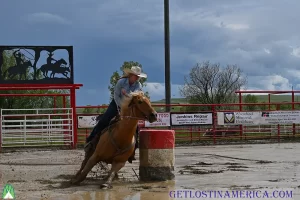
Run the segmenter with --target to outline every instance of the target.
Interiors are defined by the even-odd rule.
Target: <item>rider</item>
[[[53,52],[49,52],[51,53],[48,53],[47,63],[48,65],[52,65],[52,61],[56,61],[52,56],[54,55]]]
[[[15,51],[14,51],[13,55],[15,58],[16,62],[16,66],[19,66],[24,63],[23,62],[22,56],[19,50]]]
[[[132,66],[131,69],[124,68],[124,74],[118,81],[114,89],[114,97],[110,104],[109,105],[105,113],[103,114],[91,133],[87,138],[86,140],[85,151],[87,152],[92,148],[94,148],[92,143],[91,142],[96,135],[101,133],[102,130],[108,126],[110,121],[119,113],[121,104],[121,100],[123,96],[124,95],[128,94],[131,92],[138,90],[142,90],[142,86],[140,82],[139,81],[140,78],[147,78],[146,74],[142,72],[141,68],[137,66]],[[133,159],[134,161],[135,159],[135,150],[133,154],[128,160],[131,164]],[[138,135],[138,129],[137,127],[136,134],[136,139]],[[137,148],[137,144],[136,143],[135,149]]]

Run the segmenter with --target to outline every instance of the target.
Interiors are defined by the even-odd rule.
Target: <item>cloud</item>
[[[41,12],[37,13],[29,14],[26,19],[30,23],[40,23],[44,24],[45,23],[54,23],[66,25],[71,24],[71,21],[68,20],[58,15],[45,12]]]
[[[144,70],[148,73],[150,82],[147,88],[155,99],[164,98],[164,83],[164,15],[163,2],[159,0],[132,0],[128,1],[118,0],[105,1],[85,0],[45,1],[29,0],[16,3],[8,0],[0,9],[0,21],[4,28],[1,33],[0,43],[17,45],[25,43],[33,45],[73,44],[75,53],[74,57],[76,81],[84,84],[84,88],[89,88],[93,90],[95,83],[104,87],[96,93],[84,91],[80,93],[82,101],[91,102],[108,101],[108,93],[100,97],[96,95],[103,90],[107,91],[110,75],[121,66],[125,60],[136,60],[143,64]],[[300,1],[292,0],[288,1],[276,0],[253,1],[245,0],[188,0],[175,0],[170,3],[170,29],[172,94],[179,96],[176,88],[184,82],[183,76],[188,74],[190,69],[198,62],[207,60],[220,63],[223,67],[227,64],[237,64],[248,78],[247,89],[267,90],[282,90],[299,88],[300,39],[299,37],[300,27],[295,25],[300,17],[298,10]]]
[[[150,96],[151,101],[155,101],[163,99],[165,99],[165,84],[163,83],[148,82],[146,86],[143,90],[146,92],[148,91]],[[180,91],[180,89],[181,85],[175,84],[171,84],[171,98],[181,98]]]

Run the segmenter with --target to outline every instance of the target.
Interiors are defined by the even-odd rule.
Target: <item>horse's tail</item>
[[[38,74],[42,71],[41,70],[40,68],[36,70],[36,74]]]

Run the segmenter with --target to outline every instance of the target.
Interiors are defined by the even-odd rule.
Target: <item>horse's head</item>
[[[133,109],[134,117],[135,117],[147,120],[151,123],[157,121],[157,113],[151,105],[151,104],[150,100],[146,97],[142,91],[137,91],[139,92],[133,92],[129,94],[127,99],[126,100],[127,103],[123,104],[121,111],[124,109],[127,110],[128,108],[132,108]],[[127,108],[124,107],[126,106]]]
[[[62,64],[67,65],[67,62],[62,58],[56,62],[60,63],[58,64]]]
[[[33,65],[31,61],[30,60],[26,60],[24,63],[25,66],[28,67],[33,67]]]

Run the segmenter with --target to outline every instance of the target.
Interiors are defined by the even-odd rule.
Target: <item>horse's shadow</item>
[[[76,187],[87,185],[101,185],[105,183],[109,177],[108,174],[104,173],[106,174],[101,174],[100,176],[92,177],[88,177],[82,182],[78,184],[72,184],[72,180],[77,176],[71,175],[61,175],[56,177],[56,178],[63,179],[65,180],[58,183],[60,184],[57,186],[49,185],[48,187],[52,189],[64,189]],[[120,179],[118,178],[113,180],[115,181],[114,182],[118,181]]]

